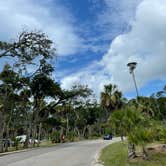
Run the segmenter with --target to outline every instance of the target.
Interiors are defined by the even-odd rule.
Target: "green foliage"
[[[56,83],[48,76],[42,73],[35,75],[30,85],[32,93],[35,97],[39,97],[41,98],[46,96],[50,96],[53,97],[57,95],[58,96],[60,96],[62,93],[61,89],[58,83]]]
[[[166,123],[164,126],[163,124],[160,128],[159,134],[160,136],[160,140],[164,142],[166,145]]]
[[[12,140],[14,143],[15,148],[16,146],[16,150],[18,150],[18,147],[21,140],[21,138],[17,138],[15,136]]]
[[[166,140],[165,135],[166,132],[165,127],[163,122],[157,121],[152,118],[149,113],[150,112],[146,112],[142,111],[142,106],[141,104],[141,110],[138,104],[138,106],[134,106],[126,107],[125,109],[116,111],[110,116],[109,123],[111,126],[111,127],[115,129],[116,133],[117,133],[122,136],[125,135],[129,136],[128,137],[128,141],[136,145],[141,145],[143,150],[144,157],[147,158],[148,155],[145,148],[147,144],[152,142],[155,141],[161,141]]]
[[[122,94],[118,89],[116,85],[108,84],[110,85],[105,85],[104,88],[104,92],[101,93],[101,100],[100,98],[101,105],[106,111],[111,112],[116,109],[120,108],[122,105],[123,104],[122,99]]]
[[[132,132],[132,131],[134,127],[134,126],[138,126],[139,125],[143,122],[145,121],[145,120],[141,113],[134,108],[136,107],[130,107],[132,108],[127,107],[121,110],[118,110],[112,113],[112,114],[109,119],[109,121],[108,121],[111,127],[115,130],[117,134],[122,136]]]
[[[158,105],[159,119],[163,121],[164,120],[166,119],[166,97],[162,96],[160,97],[158,97],[156,102],[157,102]]]
[[[60,132],[58,131],[56,131],[52,133],[51,136],[51,141],[54,143],[60,143],[61,139],[60,141]]]
[[[76,134],[74,131],[71,131],[67,133],[67,139],[72,142],[75,140]]]
[[[116,110],[118,111],[113,112],[111,116],[110,117],[108,123],[109,121],[110,126],[115,132],[117,135],[121,135],[121,136],[125,135],[126,129],[125,131],[126,125],[124,121],[124,111],[120,110]]]
[[[133,130],[128,136],[129,141],[130,141],[135,144],[138,145],[144,145],[142,146],[146,145],[146,144],[154,141],[154,135],[153,128],[145,128],[142,126],[136,126],[138,127],[134,127]]]

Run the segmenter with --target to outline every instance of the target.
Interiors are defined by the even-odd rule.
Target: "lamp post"
[[[138,99],[139,93],[138,95],[138,90],[135,77],[134,70],[136,67],[137,63],[135,62],[131,62],[126,65],[129,67],[129,71],[133,78],[134,83],[136,91],[137,97]]]
[[[136,67],[137,63],[135,62],[131,62],[126,65],[129,67],[129,71],[133,78],[134,83],[136,91],[137,97],[137,102],[138,100],[138,95],[139,97],[138,92],[138,90],[135,77],[134,70]],[[136,155],[135,151],[136,151],[135,145],[133,143],[129,143],[128,146],[128,157],[130,158],[134,158]]]

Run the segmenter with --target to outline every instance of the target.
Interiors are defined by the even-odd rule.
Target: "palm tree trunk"
[[[133,143],[129,142],[128,145],[128,158],[131,159],[135,158],[136,157],[136,153],[135,150],[136,152],[135,145]]]
[[[148,160],[148,154],[144,145],[142,145],[143,155],[143,159]]]

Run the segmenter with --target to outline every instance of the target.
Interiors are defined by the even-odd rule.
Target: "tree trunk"
[[[87,129],[86,125],[83,129],[82,136],[83,138],[87,136],[85,134]]]
[[[0,132],[0,152],[1,154],[4,150],[3,135],[3,132]]]
[[[143,158],[144,160],[148,160],[148,154],[146,150],[145,146],[142,145],[143,154]]]
[[[69,119],[67,114],[66,116],[66,137],[68,135],[69,131]]]
[[[30,136],[30,128],[31,127],[27,126],[26,133],[26,139],[24,144],[24,148],[28,148]]]
[[[121,141],[124,141],[124,138],[122,134],[121,137]]]
[[[39,147],[40,142],[41,138],[41,134],[42,124],[41,121],[39,125],[38,137],[37,146]]]
[[[5,144],[5,152],[8,152],[9,140],[9,134],[8,125],[6,123],[6,131]]]
[[[92,128],[90,124],[88,127],[88,136],[90,136],[91,138],[92,134]]]
[[[80,140],[81,137],[79,129],[76,127],[75,128],[75,129]]]
[[[4,149],[2,148],[4,147],[3,140],[3,130],[4,132],[3,127],[4,129],[3,124],[3,114],[1,110],[0,111],[0,153],[3,152]]]
[[[36,141],[35,143],[37,130],[37,125],[35,123],[33,126],[33,133],[32,131],[33,134],[32,135],[33,147],[35,147]]]
[[[135,145],[132,143],[128,143],[128,158],[131,159],[135,158],[136,156],[136,151],[135,153],[136,149],[135,151]]]

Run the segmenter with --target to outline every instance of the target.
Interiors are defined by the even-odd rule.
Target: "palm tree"
[[[126,124],[124,120],[125,120],[125,111],[123,110],[118,110],[114,112],[113,112],[111,116],[109,117],[108,122],[110,124],[111,128],[115,130],[115,133],[118,133],[121,137],[122,142],[123,140],[123,136],[125,136],[127,132],[126,129]]]
[[[122,105],[122,93],[118,90],[116,85],[108,84],[110,85],[105,85],[104,88],[104,92],[101,93],[101,96],[100,101],[101,105],[105,111],[106,113],[106,117],[107,119],[109,115],[112,111],[117,109],[121,107]]]
[[[135,128],[135,126],[140,126],[145,121],[143,115],[140,111],[137,111],[135,107],[127,107],[122,110],[120,110],[113,112],[111,116],[110,115],[109,123],[116,131],[117,133],[121,135],[121,138],[124,135],[131,136],[133,135]],[[135,147],[134,143],[135,143],[134,139],[129,139],[128,144],[128,157],[130,158],[134,158],[136,156]]]

